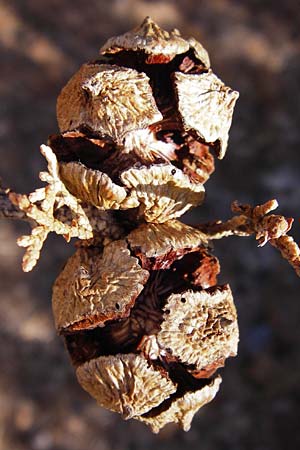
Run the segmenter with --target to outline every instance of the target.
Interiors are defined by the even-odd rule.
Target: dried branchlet
[[[10,192],[9,197],[12,203],[25,213],[27,217],[31,219],[36,223],[30,236],[23,236],[18,239],[18,245],[27,248],[23,261],[22,267],[25,272],[30,271],[35,266],[40,255],[40,251],[49,233],[54,232],[59,235],[63,235],[68,242],[73,236],[82,239],[88,239],[93,238],[96,234],[105,237],[107,234],[105,230],[108,224],[112,225],[108,234],[117,237],[121,234],[120,227],[108,215],[93,208],[92,204],[84,204],[71,194],[61,180],[59,174],[59,169],[56,157],[49,146],[41,145],[41,152],[48,162],[48,172],[40,172],[40,179],[49,184],[44,188],[40,188],[29,195],[23,195]]]
[[[21,237],[17,243],[27,248],[22,267],[27,272],[36,264],[43,243],[50,231],[63,235],[68,240],[73,237],[79,238],[78,248],[57,278],[53,290],[53,310],[57,331],[63,336],[80,384],[105,408],[118,412],[126,419],[133,418],[144,422],[157,432],[168,423],[174,422],[187,431],[196,412],[216,395],[222,378],[216,373],[228,357],[236,355],[238,342],[237,316],[230,288],[218,285],[219,262],[209,251],[209,241],[231,235],[247,236],[254,234],[260,246],[269,242],[278,249],[300,276],[300,249],[288,234],[293,220],[269,213],[278,206],[274,200],[257,207],[233,203],[234,217],[226,222],[217,222],[191,227],[175,220],[190,208],[200,204],[204,197],[204,184],[214,170],[214,153],[221,159],[225,155],[233,109],[239,94],[227,87],[212,71],[207,51],[194,38],[184,39],[176,29],[169,33],[163,30],[147,17],[140,27],[123,35],[109,39],[95,60],[82,66],[62,90],[57,103],[57,112],[60,134],[50,136],[47,146],[42,146],[41,151],[48,163],[48,172],[42,172],[39,177],[48,184],[27,196],[1,190],[1,207],[3,215],[29,219],[33,227],[31,235]]]
[[[282,255],[291,265],[300,277],[300,250],[298,246],[294,241],[292,237],[287,235],[291,228],[293,223],[294,218],[286,218],[280,215],[268,214],[279,206],[277,200],[270,200],[264,204],[254,207],[247,204],[240,204],[237,202],[233,202],[232,207],[232,211],[237,215],[225,222],[218,221],[199,225],[198,229],[203,231],[210,240],[219,239],[233,235],[246,236],[255,235],[259,247],[263,246],[268,242],[280,251]]]

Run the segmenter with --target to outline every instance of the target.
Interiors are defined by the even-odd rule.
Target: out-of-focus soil
[[[37,148],[56,130],[55,102],[60,89],[79,66],[96,55],[99,47],[108,37],[125,31],[138,24],[146,15],[150,15],[166,28],[178,28],[186,35],[192,35],[201,41],[210,53],[214,70],[226,83],[241,92],[234,116],[228,153],[207,185],[206,203],[187,219],[195,221],[229,217],[231,200],[258,203],[276,197],[280,204],[280,213],[297,218],[292,232],[299,242],[300,184],[300,8],[299,0],[244,0],[179,1],[97,0],[2,0],[0,10],[1,75],[0,80],[1,103],[0,130],[1,142],[0,173],[4,183],[19,192],[29,192],[39,185],[37,173],[46,166]],[[300,402],[300,318],[299,280],[285,261],[271,248],[258,249],[254,240],[249,238],[229,238],[214,245],[222,266],[221,282],[229,282],[233,290],[239,314],[240,334],[239,356],[227,362],[220,392],[214,402],[202,409],[194,420],[191,432],[185,433],[170,425],[157,436],[135,421],[123,422],[121,418],[100,408],[78,385],[62,343],[55,333],[51,310],[51,285],[72,250],[60,237],[51,237],[43,250],[41,260],[31,274],[21,272],[22,250],[15,245],[16,238],[27,230],[26,224],[0,222],[1,301],[0,306],[0,450],[149,450],[153,449],[250,450],[284,450],[300,448],[299,414]]]

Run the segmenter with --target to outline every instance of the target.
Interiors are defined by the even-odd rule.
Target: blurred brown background
[[[293,233],[299,243],[300,189],[300,5],[298,0],[221,0],[201,1],[191,0],[163,1],[119,0],[2,0],[0,4],[1,89],[0,148],[0,173],[5,184],[20,192],[28,192],[39,185],[37,174],[45,165],[38,151],[39,144],[46,141],[48,135],[56,131],[55,100],[61,88],[72,74],[85,61],[95,57],[100,46],[108,37],[125,31],[140,23],[147,14],[167,28],[177,27],[186,35],[191,35],[200,40],[210,53],[214,70],[228,85],[241,92],[234,117],[228,153],[207,185],[206,204],[188,218],[195,221],[229,217],[231,200],[259,203],[274,197],[278,198],[281,213],[296,218]],[[21,272],[22,250],[15,245],[16,237],[28,230],[26,224],[0,222],[1,301],[0,306],[0,450],[146,450],[150,449],[251,450],[300,449],[299,413],[300,403],[300,325],[299,279],[273,248],[257,249],[255,241],[249,238],[231,238],[215,244],[215,251],[222,263],[221,282],[230,282],[237,303],[241,333],[239,356],[229,361],[223,373],[223,384],[216,400],[197,415],[190,432],[185,433],[170,425],[157,436],[135,421],[123,422],[118,416],[99,408],[78,385],[61,341],[55,334],[51,311],[51,285],[72,249],[59,236],[48,239],[37,268],[29,275]]]

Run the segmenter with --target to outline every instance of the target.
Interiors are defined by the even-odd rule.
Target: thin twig
[[[264,245],[268,242],[280,251],[283,258],[289,262],[296,272],[300,277],[300,251],[299,247],[292,237],[287,235],[288,231],[292,228],[293,218],[286,218],[281,215],[267,214],[277,208],[278,204],[276,200],[270,200],[264,204],[254,207],[236,202],[232,203],[232,210],[236,215],[232,218],[224,222],[220,221],[197,225],[197,228],[206,234],[212,240],[221,239],[221,238],[235,235],[242,236],[248,236],[255,235],[259,247]]]
[[[9,198],[9,194],[11,190],[0,187],[0,219],[14,219],[26,221],[32,224],[33,226],[36,222],[33,219],[29,218],[26,213],[13,204]]]

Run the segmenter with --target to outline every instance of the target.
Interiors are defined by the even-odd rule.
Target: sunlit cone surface
[[[128,68],[102,64],[85,64],[74,76],[63,90],[58,101],[58,123],[62,131],[77,128],[84,124],[92,130],[121,144],[126,133],[135,129],[144,128],[157,121],[161,120],[162,116],[155,103],[147,75]]]
[[[127,196],[126,189],[112,182],[108,175],[97,170],[90,169],[86,168],[83,164],[75,162],[63,163],[60,166],[60,174],[64,183],[71,193],[84,202],[90,203],[100,209],[118,209]],[[139,205],[136,202],[133,207]]]
[[[202,185],[191,183],[188,177],[179,170],[173,167],[169,164],[158,164],[148,168],[132,168],[122,174],[121,178],[123,182],[131,191],[131,198],[136,199],[140,205],[140,213],[146,221],[159,223],[176,218],[181,215],[193,206],[197,206],[204,199],[204,189]]]
[[[128,354],[124,355],[105,356],[94,359],[84,364],[77,369],[77,375],[79,383],[98,401],[99,405],[105,408],[110,409],[121,414],[125,418],[130,418],[144,414],[161,403],[168,398],[176,391],[176,387],[166,374],[150,366],[145,359],[138,355],[134,354]]]
[[[218,367],[227,357],[236,355],[238,342],[238,329],[236,312],[229,286],[212,288],[198,292],[186,291],[179,294],[171,295],[167,300],[164,309],[164,320],[157,338],[160,347],[165,348],[182,362],[194,366],[195,370],[201,372],[211,370],[214,366]]]
[[[200,231],[176,220],[175,220],[162,224],[144,224],[135,229],[128,235],[127,239],[131,247],[134,251],[139,253],[147,258],[155,258],[164,257],[169,254],[177,251],[181,253],[183,249],[195,247],[195,244],[206,246],[208,243],[207,236]]]
[[[58,330],[71,329],[92,328],[97,325],[101,325],[108,320],[120,318],[129,314],[129,310],[142,289],[149,275],[139,264],[137,258],[131,256],[125,241],[116,241],[104,247],[103,253],[100,249],[80,249],[70,258],[53,287],[53,310]]]

